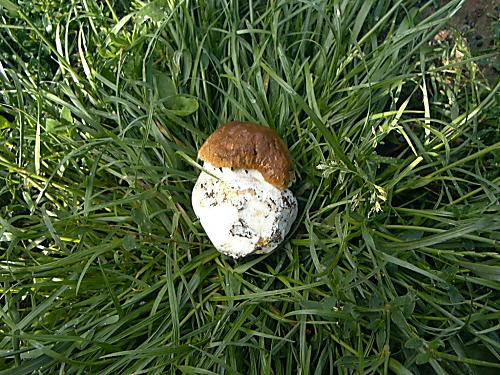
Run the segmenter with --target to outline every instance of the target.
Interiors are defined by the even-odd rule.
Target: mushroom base
[[[205,162],[204,167],[207,172],[202,172],[199,177],[192,192],[192,202],[193,208],[210,240],[219,252],[234,258],[239,258],[254,253],[267,253],[275,249],[284,239],[297,215],[297,202],[291,191],[279,189],[265,181],[260,172],[253,170],[232,170],[228,168],[216,168],[209,163]]]

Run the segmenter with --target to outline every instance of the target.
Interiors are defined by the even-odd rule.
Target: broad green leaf
[[[172,97],[177,95],[177,89],[173,81],[170,76],[166,73],[157,71],[153,71],[153,75],[159,96],[160,100],[161,99]]]
[[[405,348],[412,349],[414,350],[417,349],[421,348],[423,345],[423,343],[421,339],[420,338],[412,337],[405,342]]]
[[[1,130],[13,127],[12,126],[12,125],[6,118],[1,115],[0,116],[0,130]]]
[[[46,120],[46,126],[45,128],[48,133],[54,133],[62,126],[60,122],[58,120],[49,118],[49,119]]]
[[[195,98],[185,95],[174,95],[166,98],[163,102],[167,110],[178,116],[182,117],[187,116],[197,111],[199,106],[198,102]]]
[[[143,7],[137,14],[139,17],[148,18],[155,22],[162,21],[165,17],[169,8],[167,0],[154,0]]]
[[[431,358],[431,355],[427,352],[422,352],[417,355],[415,359],[416,363],[419,365],[423,364],[428,363]]]
[[[135,249],[137,246],[134,237],[130,235],[128,235],[123,238],[123,245],[125,249],[130,251]]]
[[[71,112],[67,107],[63,107],[63,108],[61,111],[61,119],[62,123],[71,124],[73,123],[73,118]]]

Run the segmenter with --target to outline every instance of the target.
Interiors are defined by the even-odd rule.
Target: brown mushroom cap
[[[252,123],[235,121],[222,126],[209,136],[200,149],[198,155],[201,160],[208,162],[217,167],[222,167],[238,169],[254,169],[260,172],[266,181],[281,189],[288,187],[293,175],[293,166],[289,151],[282,139],[272,129]]]

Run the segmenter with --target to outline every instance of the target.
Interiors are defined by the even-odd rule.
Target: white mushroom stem
[[[207,234],[217,250],[236,259],[254,253],[267,253],[276,248],[284,239],[297,215],[297,202],[290,190],[281,190],[265,181],[261,173],[255,170],[220,168],[215,167],[206,161],[203,166],[207,172],[202,172],[199,177],[193,190],[192,197],[193,208]]]

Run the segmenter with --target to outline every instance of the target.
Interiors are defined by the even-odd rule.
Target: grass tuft
[[[500,81],[484,80],[473,56],[458,32],[450,42],[432,39],[464,2],[453,0],[431,13],[431,1],[258,1],[238,2],[157,0],[150,2],[116,0],[54,1],[0,1],[0,374],[100,373],[289,374],[357,373],[438,374],[497,373],[499,367],[500,271],[500,163]],[[189,195],[199,172],[196,162],[197,148],[218,125],[235,119],[261,123],[276,129],[289,145],[295,161],[298,182],[292,187],[300,204],[299,216],[287,241],[271,254],[234,261],[215,252],[192,211]],[[487,58],[498,56],[498,51],[485,51]]]

